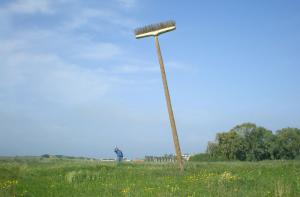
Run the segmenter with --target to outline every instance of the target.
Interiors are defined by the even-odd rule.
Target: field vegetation
[[[150,163],[124,163],[117,165],[116,163],[102,162],[94,160],[72,159],[65,159],[39,157],[35,158],[4,158],[0,159],[0,197],[7,197],[15,196],[20,197],[65,197],[72,196],[76,197],[125,196],[135,196],[139,197],[146,196],[178,196],[182,197],[209,196],[268,196],[272,197],[289,196],[300,196],[300,161],[272,161],[250,162],[231,161],[223,162],[189,162],[185,163],[185,172],[180,172],[174,165],[174,163],[162,163],[158,164]]]

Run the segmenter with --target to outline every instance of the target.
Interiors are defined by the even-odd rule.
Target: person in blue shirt
[[[114,149],[115,154],[116,152],[117,158],[117,162],[120,163],[123,159],[123,154],[121,150],[117,147]]]

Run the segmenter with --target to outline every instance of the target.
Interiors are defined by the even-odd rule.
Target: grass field
[[[87,197],[106,196],[178,196],[182,197],[195,196],[287,196],[300,196],[300,161],[275,161],[253,162],[237,162],[185,163],[186,170],[182,173],[177,170],[173,164],[142,164],[124,163],[120,165],[113,163],[103,163],[96,161],[48,159],[33,158],[29,159],[10,159],[0,159],[0,196],[3,197],[9,196],[46,197],[50,196],[54,197],[83,196]]]

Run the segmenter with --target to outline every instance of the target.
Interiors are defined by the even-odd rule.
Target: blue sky
[[[133,158],[174,152],[174,150],[157,57],[153,38],[135,39],[133,33],[134,28],[171,19],[177,22],[177,30],[159,37],[167,74],[169,87],[180,139],[182,152],[192,153],[205,151],[207,141],[213,141],[217,132],[226,131],[238,124],[245,122],[252,122],[275,131],[284,127],[300,127],[300,11],[300,3],[296,1],[176,1],[140,0],[82,1],[76,0],[1,0],[0,6],[0,155],[40,155],[46,153],[98,157],[114,157],[113,148],[117,145],[122,149],[127,157]]]

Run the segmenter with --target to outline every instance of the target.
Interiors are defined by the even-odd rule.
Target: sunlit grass
[[[46,196],[118,196],[206,196],[300,196],[300,161],[275,161],[253,162],[217,162],[185,163],[185,172],[181,173],[173,164],[139,164],[125,163],[121,165],[117,165],[114,163],[103,163],[96,161],[72,160],[44,159],[9,159],[5,160],[0,160],[0,197],[13,196]]]

